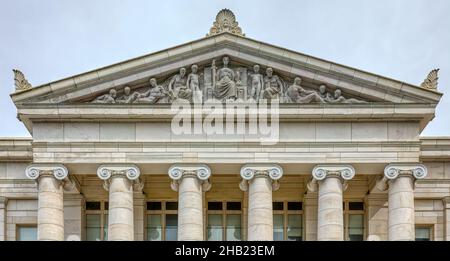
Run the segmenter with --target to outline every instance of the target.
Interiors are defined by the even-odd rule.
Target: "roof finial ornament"
[[[227,9],[223,9],[216,14],[216,19],[211,28],[209,34],[207,34],[207,36],[211,36],[226,32],[241,36],[245,36],[245,34],[243,33],[241,28],[240,28],[235,16],[231,10]]]
[[[13,69],[15,85],[15,88],[16,92],[19,91],[30,89],[32,88],[32,86],[27,80],[24,75],[20,70],[14,69]]]
[[[438,75],[439,69],[435,69],[431,71],[421,85],[422,88],[428,89],[432,89],[436,90],[438,85],[438,79],[439,79]]]

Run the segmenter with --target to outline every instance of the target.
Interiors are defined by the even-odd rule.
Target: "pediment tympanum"
[[[32,88],[21,71],[15,70],[16,92],[10,96],[18,107],[28,104],[59,104],[83,105],[97,103],[132,104],[169,104],[178,99],[187,100],[191,102],[213,99],[221,101],[277,99],[282,103],[291,104],[324,104],[383,103],[406,104],[410,103],[429,104],[437,104],[443,94],[436,91],[437,81],[437,69],[431,73],[421,87],[394,80],[268,44],[245,37],[234,16],[229,10],[222,10],[218,15],[208,35],[202,39],[78,75]]]
[[[135,89],[129,86],[122,87],[119,94],[117,88],[111,88],[107,93],[102,94],[87,102],[92,103],[123,103],[166,104],[178,99],[196,103],[200,103],[204,101],[239,101],[243,102],[251,100],[255,101],[276,99],[283,103],[366,103],[366,100],[345,97],[340,89],[330,90],[325,83],[318,86],[311,85],[307,86],[302,84],[302,78],[298,76],[293,79],[288,77],[283,77],[274,72],[274,68],[268,67],[262,72],[260,65],[256,64],[252,66],[246,65],[230,65],[230,59],[227,55],[219,59],[213,59],[210,64],[205,66],[199,72],[199,66],[195,63],[188,69],[182,66],[177,73],[164,77],[160,83],[156,78],[151,78],[147,86]],[[221,60],[220,67],[215,61]]]

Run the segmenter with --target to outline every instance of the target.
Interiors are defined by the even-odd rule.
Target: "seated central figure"
[[[236,84],[234,80],[235,78],[235,74],[233,70],[229,68],[228,67],[229,59],[227,56],[223,57],[223,68],[219,69],[217,73],[217,77],[218,81],[216,82],[214,91],[215,93],[216,98],[220,100],[224,100],[231,99],[236,100],[237,96]]]

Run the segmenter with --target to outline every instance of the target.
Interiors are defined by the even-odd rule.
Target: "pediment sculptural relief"
[[[106,93],[95,98],[91,103],[121,103],[128,104],[135,103],[158,104],[169,104],[178,99],[185,100],[189,102],[202,102],[210,100],[221,101],[256,101],[277,99],[282,103],[295,103],[299,104],[318,103],[364,103],[368,101],[345,97],[340,89],[330,90],[324,83],[317,88],[302,86],[302,78],[296,77],[292,80],[276,74],[272,68],[268,67],[263,74],[258,64],[251,67],[239,66],[230,66],[230,57],[224,56],[220,67],[216,66],[216,59],[212,60],[211,65],[204,67],[203,72],[199,74],[199,67],[195,64],[191,66],[189,72],[184,67],[158,84],[157,78],[151,78],[147,86],[137,89],[132,92],[130,86],[125,86],[119,95],[117,89],[111,89]]]

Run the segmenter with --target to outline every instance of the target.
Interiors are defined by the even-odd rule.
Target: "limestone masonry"
[[[450,137],[422,137],[421,132],[435,116],[435,110],[443,94],[438,91],[438,69],[433,70],[419,86],[409,84],[254,40],[245,36],[232,11],[225,9],[219,12],[207,35],[200,39],[164,50],[39,86],[32,86],[20,70],[14,70],[15,90],[11,97],[17,108],[17,116],[30,132],[33,138],[0,138],[0,241],[29,240],[270,240],[450,240]],[[277,141],[272,144],[259,143],[260,133],[249,132],[223,135],[199,132],[188,135],[177,135],[171,122],[178,112],[172,107],[179,102],[189,105],[240,106],[270,104],[276,107]],[[186,114],[204,119],[212,116],[207,108],[201,107]],[[244,123],[251,124],[252,111],[244,109]]]

